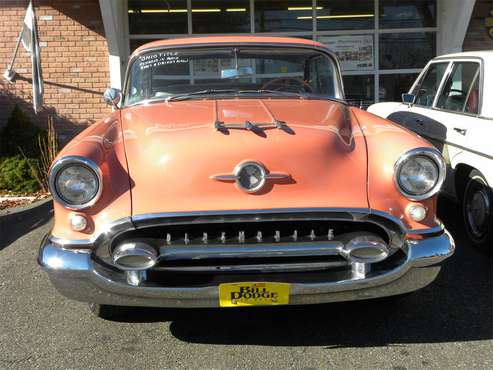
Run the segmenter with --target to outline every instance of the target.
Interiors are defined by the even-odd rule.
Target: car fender
[[[402,103],[394,102],[385,102],[383,103],[379,103],[371,105],[367,110],[369,112],[383,118],[386,118],[391,114],[399,110],[399,107],[402,106]]]
[[[486,154],[477,154],[470,151],[464,150],[457,155],[451,158],[451,166],[454,171],[461,165],[465,165],[473,168],[481,172],[490,186],[491,188],[493,185],[493,157],[489,156]]]

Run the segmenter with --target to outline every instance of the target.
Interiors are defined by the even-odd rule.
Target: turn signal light
[[[426,217],[427,215],[427,211],[425,207],[419,204],[413,204],[409,206],[407,211],[409,216],[414,220],[414,221],[419,222],[423,221]]]
[[[85,216],[78,214],[73,214],[70,218],[70,223],[73,230],[79,232],[85,230],[87,226],[87,220]]]

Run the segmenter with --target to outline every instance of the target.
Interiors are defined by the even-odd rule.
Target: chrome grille
[[[219,223],[178,224],[174,225],[158,226],[134,230],[119,236],[117,240],[132,238],[153,238],[159,246],[187,246],[218,244],[232,245],[241,244],[249,245],[254,244],[325,242],[338,240],[345,234],[356,231],[360,232],[367,231],[378,235],[388,242],[388,236],[384,230],[375,224],[363,222],[305,220],[285,221],[235,222]]]
[[[385,230],[375,224],[367,222],[315,220],[292,220],[235,222],[205,222],[156,226],[134,230],[120,235],[114,244],[127,240],[144,240],[159,250],[159,261],[153,269],[158,270],[200,272],[231,272],[314,271],[350,265],[343,249],[348,235],[352,235],[356,232],[377,235],[388,243],[388,237]]]

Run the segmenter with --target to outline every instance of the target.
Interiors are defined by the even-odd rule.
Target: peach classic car
[[[442,262],[454,253],[454,242],[436,216],[436,196],[445,178],[445,164],[439,152],[415,134],[390,122],[345,103],[340,69],[336,56],[320,43],[301,39],[245,36],[178,39],[148,43],[134,52],[130,59],[123,92],[109,88],[104,99],[115,107],[112,114],[79,134],[61,151],[50,170],[50,186],[54,201],[55,222],[52,231],[43,239],[38,260],[59,292],[69,298],[89,303],[93,313],[108,318],[121,306],[190,307],[233,307],[263,305],[308,304],[396,296],[423,288],[436,278]]]

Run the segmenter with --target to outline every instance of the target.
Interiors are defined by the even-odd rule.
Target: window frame
[[[484,63],[481,58],[467,57],[456,57],[458,58],[444,59],[449,62],[449,66],[441,82],[440,87],[434,100],[433,105],[431,109],[436,111],[468,116],[473,117],[480,118],[482,113],[483,100],[484,70]],[[463,111],[461,112],[437,107],[438,100],[442,93],[446,83],[451,75],[454,68],[455,64],[460,63],[475,63],[479,65],[479,92],[478,97],[479,101],[478,108],[478,113],[471,113]],[[437,61],[441,61],[439,58]]]
[[[432,60],[424,67],[422,71],[418,76],[408,92],[410,95],[414,92],[416,88],[421,86],[430,68],[431,67],[436,64],[447,64],[445,71],[439,84],[438,83],[438,88],[436,94],[434,98],[431,106],[427,106],[419,104],[412,104],[415,106],[426,109],[433,109],[437,102],[437,98],[441,93],[442,89],[445,79],[448,75],[451,64],[451,61],[442,61]],[[417,95],[414,96],[417,98]]]

